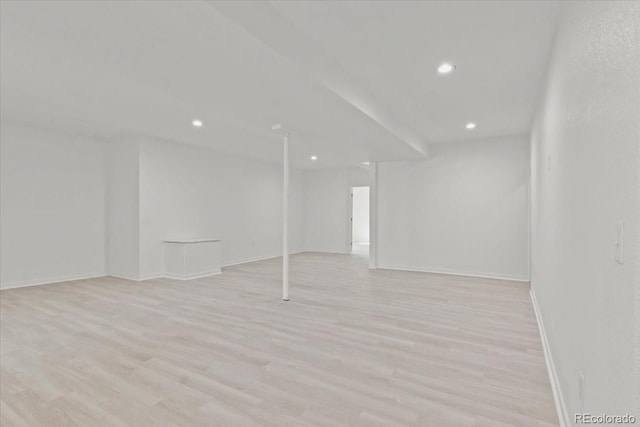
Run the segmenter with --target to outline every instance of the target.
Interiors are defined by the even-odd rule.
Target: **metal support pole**
[[[289,143],[289,133],[284,133],[283,156],[283,233],[283,301],[289,301],[289,260],[288,237],[288,209],[289,187],[289,159],[288,155]]]

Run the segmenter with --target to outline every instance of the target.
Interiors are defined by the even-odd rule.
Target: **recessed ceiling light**
[[[200,120],[196,119],[192,121],[192,125],[195,127],[201,127],[203,126],[203,122]]]
[[[476,124],[472,122],[468,122],[470,123],[467,123],[465,127],[470,130],[470,129],[474,129],[476,126]]]
[[[441,74],[447,74],[452,72],[455,68],[456,67],[452,64],[448,63],[442,63],[438,68],[438,72]]]
[[[361,163],[364,165],[369,166],[370,164],[370,162],[369,161],[365,161]]]
[[[315,161],[319,158],[318,157],[314,155],[309,158],[313,161]]]

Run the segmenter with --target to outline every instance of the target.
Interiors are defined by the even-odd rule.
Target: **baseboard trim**
[[[216,275],[222,273],[221,269],[220,271],[214,272],[204,273],[204,274],[187,277],[182,277],[165,274],[156,274],[138,278],[121,275],[115,274],[108,274],[108,276],[138,282],[156,279],[166,278],[170,279],[181,280],[187,280],[196,279]]]
[[[222,273],[222,269],[218,272],[213,272],[186,278],[159,273],[143,277],[135,277],[109,273],[107,275],[109,276],[127,280],[137,281],[141,281],[162,278],[167,278],[179,280],[188,280],[206,277]],[[255,262],[281,257],[283,255],[269,255],[267,256],[255,257],[228,263],[221,265],[221,268]],[[290,255],[301,253],[301,251],[290,252]]]
[[[139,282],[140,281],[162,278],[166,278],[178,280],[188,280],[201,278],[221,274],[222,270],[208,273],[187,278],[158,273],[158,274],[151,275],[144,277],[134,277],[117,274],[108,273],[107,275],[112,277]],[[246,259],[232,262],[221,265],[222,268],[255,262],[281,257],[281,255],[270,255],[268,256],[264,256]],[[301,251],[297,251],[295,252],[291,252],[290,255],[301,253]]]
[[[0,285],[0,290],[4,290],[28,287],[44,285],[64,282],[96,278],[108,276],[103,272],[99,273],[95,273],[80,275],[61,276],[59,277],[47,279],[41,279],[33,281],[16,281],[7,283]]]
[[[278,255],[272,255],[249,258],[241,260],[235,261],[221,265],[221,267],[228,267],[255,262],[267,260],[282,257],[281,253]],[[289,256],[290,255],[293,255],[298,254],[304,252],[302,251],[293,251],[295,252],[290,252]]]
[[[155,275],[144,276],[146,277],[141,277],[136,281],[143,281],[157,279],[162,278],[164,278],[169,277],[163,274],[153,274]]]
[[[186,277],[175,276],[169,275],[162,276],[163,278],[167,278],[172,279],[185,281],[190,280],[208,277],[220,274],[223,272],[220,270],[214,272],[210,272],[198,275]]]
[[[568,427],[572,425],[570,421],[558,378],[556,369],[553,360],[550,348],[541,314],[533,288],[530,291],[530,295],[536,318],[541,338],[548,373],[554,397],[560,427]]]
[[[136,277],[128,276],[119,274],[111,273],[107,273],[107,276],[111,277],[133,281],[140,281],[145,279],[140,279]]]
[[[449,275],[478,278],[489,279],[512,281],[520,282],[528,284],[531,281],[527,278],[519,277],[515,276],[497,275],[485,274],[481,273],[463,272],[450,271],[438,269],[424,268],[420,268],[400,267],[392,266],[378,265],[376,269],[381,269],[403,271],[419,272]]]
[[[321,254],[326,254],[345,255],[352,255],[352,252],[340,252],[330,251],[310,250],[304,250],[306,251],[301,251],[301,252],[314,254],[312,253]]]

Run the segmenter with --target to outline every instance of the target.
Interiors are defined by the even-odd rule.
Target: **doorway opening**
[[[368,258],[369,254],[370,237],[369,212],[369,186],[362,187],[352,187],[351,196],[352,201],[351,216],[351,252],[352,254]]]

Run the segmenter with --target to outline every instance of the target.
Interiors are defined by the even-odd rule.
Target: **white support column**
[[[288,209],[289,187],[289,159],[288,155],[289,143],[289,133],[284,133],[283,154],[283,231],[283,301],[289,301],[289,259],[288,236]]]

